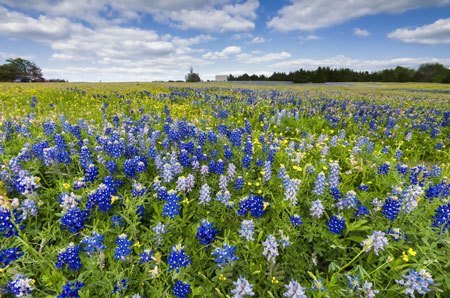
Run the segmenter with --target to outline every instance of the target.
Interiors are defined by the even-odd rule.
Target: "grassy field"
[[[400,297],[427,294],[431,297],[450,297],[449,258],[450,182],[450,86],[441,84],[408,84],[374,83],[274,85],[232,84],[228,83],[112,83],[0,84],[0,238],[0,296],[67,297],[302,297]]]

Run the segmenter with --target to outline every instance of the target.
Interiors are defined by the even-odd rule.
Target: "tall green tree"
[[[198,73],[194,73],[193,69],[191,66],[189,73],[186,75],[185,80],[186,78],[186,82],[199,82],[201,80],[199,75]]]
[[[8,58],[5,64],[0,67],[0,80],[5,81],[11,81],[17,78],[21,78],[25,77],[35,81],[42,81],[43,79],[42,70],[34,62],[21,58]]]

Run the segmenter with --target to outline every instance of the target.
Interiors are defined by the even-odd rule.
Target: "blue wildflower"
[[[177,298],[186,298],[191,292],[191,287],[189,283],[185,283],[177,279],[172,287],[172,291],[173,295]]]
[[[201,245],[207,245],[213,242],[218,232],[218,231],[215,227],[214,229],[213,223],[206,221],[208,220],[203,220],[197,230],[196,237],[196,238],[200,240]]]
[[[345,227],[345,219],[341,216],[337,215],[333,215],[330,219],[327,224],[329,231],[334,234],[340,234],[344,231]]]
[[[82,230],[89,214],[89,212],[81,209],[77,207],[73,207],[66,212],[61,219],[60,224],[61,224],[61,228],[64,229],[68,230],[72,233],[77,233]]]
[[[448,203],[438,207],[435,211],[434,218],[433,217],[432,227],[436,227],[440,229],[444,232],[445,232],[450,229],[450,203]]]
[[[246,199],[240,201],[240,206],[238,210],[238,215],[243,216],[245,216],[249,211],[251,215],[252,216],[258,218],[262,216],[266,213],[265,202],[262,196],[249,195]]]
[[[383,206],[382,207],[382,214],[387,218],[392,221],[394,221],[397,217],[400,211],[401,206],[401,202],[395,197],[389,197],[385,202]]]
[[[15,296],[16,297],[25,297],[31,294],[31,293],[34,288],[33,283],[34,285],[34,280],[28,278],[23,274],[16,274],[13,280],[9,281],[6,287],[7,292]]]
[[[223,266],[227,264],[229,264],[237,260],[238,260],[238,258],[235,254],[237,247],[235,246],[231,246],[227,244],[225,244],[220,248],[215,249],[212,253],[213,256],[216,257],[215,261],[219,266]]]
[[[297,214],[294,214],[294,215],[290,217],[290,221],[294,226],[295,227],[299,227],[302,223],[303,225],[303,222],[301,216]]]
[[[64,285],[63,286],[61,294],[58,295],[57,298],[67,298],[71,297],[76,298],[80,297],[78,293],[85,284],[86,283],[84,283],[77,281],[75,282],[69,282]]]
[[[171,271],[175,269],[176,272],[179,272],[180,268],[184,268],[191,264],[191,260],[189,256],[185,253],[184,248],[180,246],[173,246],[171,252],[168,257],[167,262],[169,265],[169,271]]]
[[[132,241],[127,238],[129,237],[125,234],[122,234],[117,237],[115,244],[117,245],[114,252],[114,258],[117,260],[125,261],[132,251],[131,250]]]
[[[81,260],[79,256],[80,246],[72,243],[70,243],[68,247],[61,251],[59,253],[57,257],[56,267],[59,268],[67,267],[68,270],[76,271],[80,269],[82,266]]]
[[[86,236],[82,239],[81,243],[83,250],[83,251],[87,252],[89,255],[93,255],[98,252],[105,249],[107,247],[103,244],[104,236],[105,235],[101,235],[96,232],[92,232],[91,236]]]
[[[6,249],[0,250],[0,268],[4,268],[21,257],[24,253],[18,248],[8,248]]]

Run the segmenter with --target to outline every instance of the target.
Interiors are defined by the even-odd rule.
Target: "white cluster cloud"
[[[208,52],[202,56],[204,57],[202,58],[215,60],[220,59],[227,59],[231,56],[234,56],[240,53],[241,53],[241,47],[237,46],[228,46],[221,51],[209,52]]]
[[[50,0],[35,1],[31,0],[0,0],[0,3],[9,7],[38,12],[47,15],[87,21],[98,26],[118,25],[131,20],[138,20],[147,14],[162,22],[167,23],[182,29],[195,29],[205,31],[215,31],[219,32],[232,31],[245,31],[252,30],[255,26],[256,10],[259,6],[259,0],[248,0],[241,3],[231,4],[229,0],[193,0],[189,1],[177,0],[154,0],[150,2],[146,0],[131,0],[127,1],[115,0],[79,0],[75,1],[69,0],[56,1]]]
[[[401,0],[397,1],[389,0],[377,0],[365,1],[343,0],[338,1],[318,0],[313,1],[307,0],[291,0],[290,4],[283,7],[277,12],[277,16],[268,21],[268,27],[280,31],[294,31],[298,30],[305,31],[312,31],[317,29],[339,24],[352,19],[369,15],[374,15],[382,13],[400,13],[412,9],[422,7],[450,4],[450,0]]]
[[[236,56],[237,61],[249,64],[258,64],[276,61],[279,60],[283,60],[291,57],[291,54],[287,52],[283,51],[284,52],[275,53],[271,53],[260,55],[251,54],[247,53],[243,53]]]
[[[84,26],[72,22],[66,18],[60,17],[48,17],[44,15],[40,15],[38,18],[34,18],[21,13],[10,11],[0,6],[0,36],[15,38],[25,38],[37,41],[48,41],[61,39],[73,32],[81,32]]]
[[[354,28],[354,35],[357,36],[362,37],[366,37],[370,35],[370,32],[364,29],[356,28]]]
[[[428,45],[446,44],[450,44],[450,18],[445,19],[441,19],[431,24],[426,25],[414,28],[415,29],[405,28],[400,28],[388,34],[388,38],[399,40],[406,43],[414,43]]]

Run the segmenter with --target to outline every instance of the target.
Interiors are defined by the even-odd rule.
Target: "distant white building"
[[[228,75],[216,75],[215,77],[215,81],[221,81],[219,82],[227,81]]]

